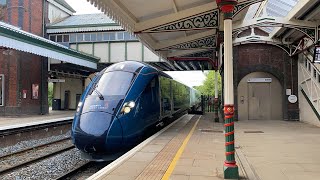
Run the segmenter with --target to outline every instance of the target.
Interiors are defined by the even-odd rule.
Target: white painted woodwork
[[[150,50],[149,48],[145,47],[144,50],[144,61],[151,62],[159,62],[159,57]]]
[[[123,43],[111,43],[110,46],[110,50],[111,48],[110,54],[111,62],[120,62],[125,60],[125,44]]]
[[[313,64],[308,61],[313,59],[313,57],[309,54],[304,53],[306,54],[300,54],[298,64],[299,62],[298,73],[298,80],[299,88],[303,89],[307,96],[310,101],[317,112],[320,113],[320,85],[319,81],[320,71],[318,70],[319,66],[319,64]],[[310,106],[307,100],[304,96],[301,91],[299,91],[298,98],[300,110],[300,120],[305,122],[319,126],[320,126],[320,122]],[[316,74],[316,76],[314,76],[314,71]]]
[[[91,44],[78,44],[78,51],[85,52],[83,53],[91,54],[92,56],[93,52],[93,44],[89,43]]]
[[[142,44],[139,42],[128,42],[127,45],[127,60],[131,60],[142,61]]]
[[[100,61],[100,63],[105,63],[109,61],[109,50],[108,43],[95,43],[94,50],[94,56],[101,58]]]

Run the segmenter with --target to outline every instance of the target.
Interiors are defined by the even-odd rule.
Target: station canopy
[[[94,69],[97,69],[97,63],[99,62],[99,58],[94,57],[90,55],[79,52],[44,38],[22,30],[20,28],[7,24],[3,22],[0,22],[0,46],[3,47],[17,50],[33,54],[50,58],[82,66]]]
[[[166,0],[156,1],[134,0],[88,0],[128,31],[135,34],[143,43],[153,51],[171,64],[171,70],[197,70],[209,68],[207,69],[216,69],[220,67],[222,63],[218,59],[218,50],[223,42],[223,19],[222,14],[216,4],[215,0]],[[310,0],[239,0],[235,8],[233,20],[233,39],[234,45],[239,45],[249,43],[266,43],[278,46],[288,53],[290,57],[307,46],[302,48],[298,43],[303,40],[308,42],[303,45],[313,46],[319,40],[319,13],[320,1]],[[259,30],[263,33],[256,34]],[[242,33],[246,31],[250,33]]]

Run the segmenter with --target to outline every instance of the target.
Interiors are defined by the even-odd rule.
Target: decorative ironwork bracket
[[[219,27],[219,11],[218,9],[214,9],[209,11],[189,17],[165,24],[149,29],[144,30],[140,33],[151,33],[164,32],[185,31],[193,30],[210,29],[215,29]]]
[[[317,41],[317,37],[316,31],[317,33],[317,27],[311,24],[292,21],[287,21],[283,18],[273,17],[268,16],[264,17],[260,17],[252,20],[241,25],[236,26],[233,30],[235,33],[235,31],[239,31],[247,29],[251,27],[278,27],[289,28],[294,29],[304,34],[315,42]]]
[[[210,51],[204,51],[196,53],[185,55],[181,57],[202,57],[209,58],[213,60],[214,60],[214,53],[211,49]]]
[[[293,29],[295,29],[301,32],[307,36],[311,39],[312,39],[314,43],[317,42],[316,34],[317,32],[317,28],[311,28],[307,27],[309,28],[303,27],[293,27]]]
[[[172,49],[178,50],[182,50],[199,49],[215,49],[216,47],[216,35],[211,35],[206,37],[205,37],[190,41],[175,45],[160,49],[155,50],[158,51],[164,51]]]
[[[233,18],[240,12],[244,9],[251,5],[252,5],[259,2],[264,1],[262,0],[250,0],[252,1],[247,1],[240,3],[237,4],[234,8],[233,14]]]

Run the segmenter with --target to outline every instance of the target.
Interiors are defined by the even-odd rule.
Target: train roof
[[[142,67],[146,67],[151,68],[157,71],[158,71],[159,74],[168,78],[173,79],[171,76],[159,70],[151,65],[141,62],[129,60],[130,61],[125,61],[117,63],[114,64],[106,68],[104,72],[116,71],[118,70],[132,72],[138,72]]]

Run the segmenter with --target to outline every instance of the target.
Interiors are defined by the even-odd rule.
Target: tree
[[[53,83],[48,83],[48,103],[49,107],[52,107],[53,91]]]
[[[215,71],[208,71],[210,72],[206,74],[206,78],[202,86],[193,87],[198,90],[203,95],[207,95],[214,96],[215,94]],[[219,97],[221,94],[221,77],[219,73],[218,75],[218,87]]]

